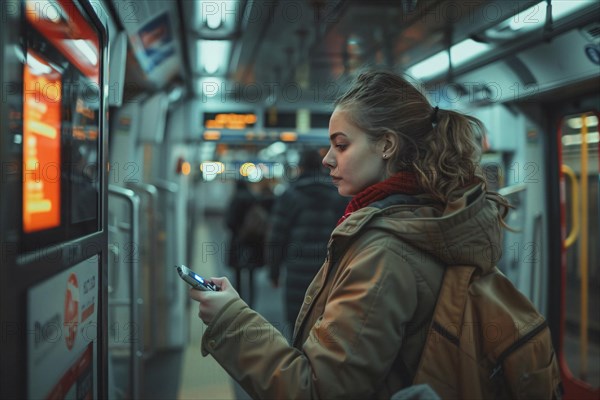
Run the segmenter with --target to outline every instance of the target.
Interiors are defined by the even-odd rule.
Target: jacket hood
[[[454,193],[451,199],[445,206],[437,203],[427,195],[413,197],[419,205],[412,202],[380,208],[368,206],[356,211],[334,230],[332,238],[350,238],[368,229],[380,229],[399,237],[399,239],[420,251],[433,255],[446,265],[468,265],[475,266],[486,272],[496,265],[501,255],[501,231],[496,203],[489,199],[481,184]]]

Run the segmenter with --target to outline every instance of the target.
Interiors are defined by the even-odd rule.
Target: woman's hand
[[[212,282],[219,286],[220,290],[216,292],[210,291],[202,291],[194,289],[190,289],[189,293],[191,298],[199,302],[199,317],[204,323],[208,325],[227,303],[232,300],[240,297],[229,281],[225,276],[220,278],[210,278]]]

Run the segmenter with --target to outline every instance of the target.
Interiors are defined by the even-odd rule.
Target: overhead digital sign
[[[204,113],[204,129],[227,129],[238,130],[252,128],[255,126],[257,119],[256,114],[252,113]]]

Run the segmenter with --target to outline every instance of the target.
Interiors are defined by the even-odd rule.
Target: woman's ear
[[[399,141],[398,135],[391,131],[387,131],[383,136],[380,143],[382,152],[385,156],[385,158],[389,158],[398,151]]]

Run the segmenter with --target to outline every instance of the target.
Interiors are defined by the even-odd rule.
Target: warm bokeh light
[[[189,175],[191,171],[191,166],[189,162],[184,162],[182,165],[181,172],[182,170],[183,175]]]
[[[242,176],[247,177],[255,173],[255,172],[257,168],[253,163],[248,162],[243,164],[242,165],[239,171]]]
[[[294,132],[289,131],[285,131],[280,134],[280,137],[281,141],[285,142],[289,142],[296,141],[297,139],[297,134]]]
[[[203,135],[204,139],[205,140],[210,141],[214,141],[219,140],[221,136],[221,132],[216,130],[206,130]]]

